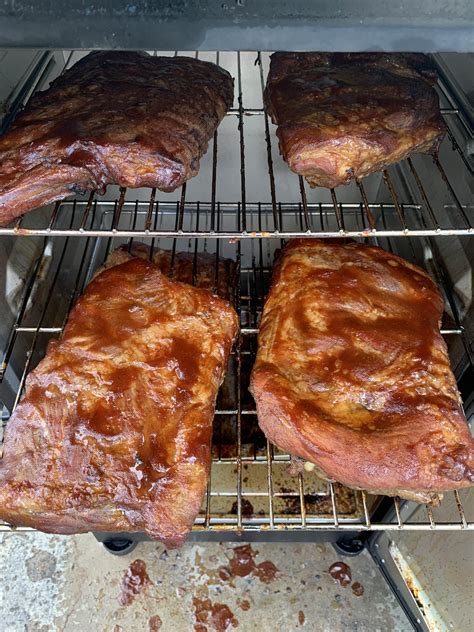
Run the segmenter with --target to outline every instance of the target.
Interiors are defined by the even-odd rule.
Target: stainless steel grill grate
[[[468,512],[469,491],[446,495],[440,508],[427,508],[412,515],[417,505],[389,499],[390,511],[379,511],[380,499],[319,480],[308,465],[299,464],[269,444],[258,429],[255,407],[246,387],[255,352],[259,318],[270,279],[274,252],[284,238],[304,235],[364,238],[427,268],[444,292],[447,307],[442,332],[448,341],[459,340],[471,360],[471,351],[456,298],[431,237],[439,235],[466,235],[472,232],[473,207],[463,203],[447,177],[442,157],[430,166],[430,177],[439,180],[445,191],[441,206],[431,193],[415,158],[407,160],[405,172],[413,187],[402,187],[398,167],[390,167],[384,174],[376,195],[372,181],[329,193],[307,190],[303,180],[287,173],[293,185],[281,197],[275,167],[278,156],[272,127],[262,107],[244,107],[244,83],[255,82],[263,90],[265,59],[258,53],[253,78],[242,66],[240,53],[231,54],[238,95],[237,106],[226,117],[232,133],[221,145],[217,132],[198,179],[209,177],[210,200],[188,202],[187,194],[193,183],[183,186],[178,201],[155,190],[130,192],[121,188],[113,200],[99,200],[93,192],[88,198],[58,203],[47,212],[37,211],[20,218],[14,227],[0,229],[10,245],[21,235],[31,235],[37,251],[11,315],[0,364],[0,398],[12,412],[23,391],[26,376],[44,354],[48,340],[61,334],[70,310],[95,270],[113,248],[137,239],[151,246],[196,253],[203,251],[219,256],[233,257],[240,265],[240,287],[235,301],[241,319],[241,335],[233,354],[227,377],[218,398],[213,439],[213,465],[207,495],[195,526],[195,532],[249,531],[303,533],[309,538],[322,531],[433,530],[474,529],[474,518]],[[263,201],[248,201],[252,155],[246,148],[256,138],[246,130],[256,118],[260,121],[258,142],[264,144],[266,165],[265,186],[270,196]],[[221,201],[218,152],[224,156],[230,142],[236,143],[235,155],[240,173],[238,202]],[[454,134],[450,132],[445,152],[452,153],[466,172],[471,168],[462,155]],[[440,87],[447,106],[442,110],[447,118],[458,118],[464,126],[462,115]],[[66,63],[72,63],[75,54],[69,54]],[[215,286],[218,281],[218,266],[215,267]],[[447,520],[444,508],[452,508]],[[297,191],[296,201],[287,201]],[[9,530],[9,525],[0,525],[0,530]],[[339,202],[342,195],[350,201]]]
[[[153,247],[167,247],[194,253],[205,251],[215,254],[217,263],[219,255],[231,256],[241,262],[240,271],[241,284],[236,300],[241,322],[241,335],[232,357],[227,377],[218,398],[213,441],[213,464],[208,493],[194,529],[203,531],[230,530],[303,530],[308,533],[321,530],[446,529],[474,529],[474,523],[463,507],[462,499],[468,496],[468,491],[446,496],[442,504],[451,503],[456,509],[457,518],[446,521],[438,519],[438,509],[427,507],[423,520],[410,521],[407,517],[416,505],[392,500],[393,513],[382,520],[372,518],[378,499],[318,479],[308,466],[292,462],[290,457],[268,444],[258,428],[255,407],[247,390],[248,380],[255,353],[259,318],[270,279],[273,252],[266,240],[228,244],[216,239],[188,240],[155,240],[148,238],[147,243]],[[111,250],[124,241],[118,238],[90,237],[85,239],[59,238],[43,239],[41,251],[26,282],[17,313],[12,319],[11,332],[3,353],[0,374],[0,397],[11,402],[11,411],[16,407],[24,386],[26,376],[44,354],[48,340],[61,334],[72,306],[95,270]],[[442,332],[447,338],[464,337],[464,330],[456,310],[447,316]],[[411,259],[421,264],[418,240],[414,240]],[[14,391],[8,396],[7,385],[15,374],[20,376]],[[443,278],[437,277],[437,281],[452,299],[449,286],[443,285]],[[386,242],[381,244],[389,249],[394,244]],[[56,249],[49,248],[53,240]],[[0,529],[10,528],[1,524]]]
[[[298,236],[339,237],[375,236],[468,235],[474,232],[474,206],[463,202],[448,178],[446,163],[454,159],[472,176],[473,168],[463,153],[454,133],[449,130],[438,159],[432,158],[431,176],[438,182],[426,182],[419,170],[419,157],[409,158],[400,165],[385,169],[379,188],[373,186],[380,176],[370,177],[359,183],[327,192],[322,189],[310,190],[302,178],[290,173],[278,153],[278,145],[273,126],[263,107],[263,94],[268,56],[257,52],[252,76],[247,62],[244,78],[241,59],[242,53],[238,53],[225,54],[225,65],[236,77],[237,106],[229,111],[227,119],[215,134],[199,175],[199,192],[208,191],[205,198],[189,200],[188,189],[195,185],[195,179],[183,185],[179,198],[153,190],[119,190],[114,199],[106,201],[97,198],[94,192],[86,198],[56,203],[48,213],[31,213],[18,219],[14,225],[0,230],[0,235],[66,235],[139,237],[156,236],[235,238],[244,239],[258,237],[288,238]],[[221,132],[226,144],[230,141],[238,146],[224,148],[226,155],[233,154],[239,163],[240,186],[231,203],[218,202],[219,155],[222,149]],[[456,107],[445,85],[440,82],[439,89],[443,113],[448,123],[453,119],[472,136],[472,131],[461,110]],[[30,95],[32,80],[28,78],[27,89],[18,91],[20,96],[13,100],[12,110],[4,118],[4,128]],[[249,177],[257,165],[260,173],[257,202],[249,196]],[[260,153],[256,166],[253,147],[250,152],[247,145],[257,137],[266,150],[266,165],[262,165]],[[397,175],[401,168],[407,173],[413,190],[413,196],[396,187]],[[192,219],[197,207],[211,212],[209,224],[193,224]],[[98,225],[101,213],[95,213],[95,221],[91,209],[113,210],[109,223]],[[36,87],[43,86],[46,70],[52,63],[44,61],[37,71]],[[285,190],[281,192],[275,174],[276,168],[285,170]],[[260,206],[267,211],[265,225],[259,225],[255,218],[256,211]],[[252,103],[258,102],[258,107],[246,107],[244,84],[252,93]],[[226,224],[216,231],[218,214],[226,215]],[[434,189],[443,191],[441,204],[429,193]],[[64,69],[73,63],[78,53],[67,54]],[[219,52],[205,57],[224,65]],[[381,221],[386,210],[393,211],[390,223]],[[299,213],[299,223],[288,221],[288,214]],[[156,227],[155,217],[167,216],[168,221]],[[76,212],[74,223],[69,222],[73,208]],[[249,125],[254,118],[261,119],[255,124]],[[116,187],[110,187],[113,196]],[[255,97],[257,83],[259,95]]]

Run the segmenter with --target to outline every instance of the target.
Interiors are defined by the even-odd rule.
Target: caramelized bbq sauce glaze
[[[436,81],[436,71],[427,56],[414,54],[388,54],[275,53],[272,58],[265,96],[266,106],[277,129],[282,154],[292,170],[305,177],[311,186],[334,187],[365,176],[403,158],[413,151],[435,152],[446,130],[439,109],[439,99],[432,86]]]
[[[4,225],[19,215],[36,207],[62,198],[72,193],[93,190],[101,192],[111,183],[129,187],[156,187],[165,191],[172,191],[198,173],[200,159],[215,131],[233,101],[233,81],[229,73],[214,64],[187,57],[154,57],[145,53],[118,51],[99,51],[90,53],[54,81],[49,89],[34,96],[6,134],[0,138],[0,225]]]
[[[426,273],[403,260],[380,249],[355,243],[341,244],[311,240],[292,240],[275,266],[272,288],[266,303],[260,331],[258,355],[252,378],[252,391],[255,397],[261,426],[271,441],[295,454],[313,461],[332,478],[349,485],[390,493],[416,492],[439,491],[470,485],[474,481],[472,441],[460,407],[459,395],[439,327],[443,309],[443,299]]]
[[[91,530],[146,530],[150,535],[173,545],[182,542],[200,507],[210,465],[210,443],[215,400],[237,328],[237,316],[229,304],[206,291],[168,280],[153,263],[132,259],[104,271],[92,281],[72,311],[62,339],[51,342],[45,358],[28,377],[26,393],[8,424],[0,470],[0,517],[15,524],[25,524],[49,531],[76,532]]]

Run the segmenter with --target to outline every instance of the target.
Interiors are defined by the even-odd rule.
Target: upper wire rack
[[[448,175],[448,164],[454,160],[470,176],[472,169],[449,125],[455,120],[468,136],[472,134],[446,85],[439,83],[439,90],[443,103],[441,111],[448,124],[448,132],[439,157],[416,156],[389,167],[379,174],[345,188],[310,190],[302,178],[290,173],[278,153],[278,142],[263,103],[267,57],[258,52],[254,64],[242,63],[242,52],[230,54],[213,53],[213,61],[226,66],[236,76],[237,106],[229,110],[225,123],[216,132],[200,172],[196,178],[182,186],[178,199],[153,189],[127,190],[123,187],[113,196],[116,187],[110,187],[111,199],[99,199],[94,191],[89,196],[66,200],[20,217],[12,226],[0,228],[0,235],[40,235],[142,237],[290,238],[299,236],[338,237],[467,235],[474,232],[474,205],[465,202]],[[46,59],[26,81],[27,89],[19,90],[11,110],[4,119],[9,123],[36,88],[44,86],[45,77],[51,70],[51,59]],[[218,186],[221,179],[239,180],[238,194],[230,199],[217,193],[225,187]],[[189,201],[188,189],[199,179],[199,192],[207,191],[206,197]],[[257,165],[260,169],[258,194],[249,184]],[[409,183],[409,191],[398,182],[400,169]],[[67,57],[62,72],[73,62],[75,53],[71,52]],[[226,170],[224,179],[218,152],[224,154]],[[260,144],[259,162],[255,163],[255,138]],[[385,210],[392,211],[390,223],[385,221]],[[258,210],[265,219],[264,225],[258,224]],[[282,201],[280,191],[283,178],[286,186]],[[225,147],[229,143],[236,145],[231,152]],[[102,221],[102,213],[108,214],[109,222]],[[218,140],[224,131],[225,145]],[[258,119],[257,124],[250,124],[251,119]],[[246,89],[252,96],[247,99]]]

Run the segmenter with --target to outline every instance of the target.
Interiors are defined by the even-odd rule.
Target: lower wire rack
[[[192,253],[207,252],[218,257],[229,257],[238,262],[240,270],[240,286],[236,299],[241,325],[240,337],[233,352],[226,378],[218,396],[214,425],[211,475],[206,495],[194,528],[195,534],[205,539],[206,534],[235,532],[241,535],[259,532],[262,537],[271,532],[290,538],[298,532],[308,539],[320,537],[323,532],[363,532],[387,530],[474,530],[474,504],[469,490],[447,494],[439,507],[421,506],[415,503],[377,497],[319,479],[311,464],[292,458],[268,443],[258,427],[255,405],[248,391],[248,383],[257,347],[258,322],[271,278],[271,269],[275,251],[280,245],[276,240],[225,241],[220,239],[149,239],[144,241],[150,246]],[[1,331],[4,342],[0,368],[0,400],[4,405],[4,426],[20,398],[28,373],[44,355],[48,341],[61,335],[71,308],[97,268],[101,265],[111,250],[124,243],[132,243],[121,238],[91,237],[77,239],[65,237],[30,238],[29,265],[20,289],[9,293],[5,307],[7,331]],[[469,345],[453,296],[436,260],[429,270],[445,293],[447,308],[442,330],[449,347],[462,343],[469,354]],[[424,263],[427,244],[409,238],[400,240],[381,239],[375,243],[387,249],[404,247],[403,256],[420,265]],[[9,525],[0,524],[0,531],[13,530]],[[216,264],[216,282],[220,268]]]

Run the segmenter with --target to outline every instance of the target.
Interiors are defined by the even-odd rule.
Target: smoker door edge
[[[171,3],[160,0],[150,3],[143,0],[106,0],[97,4],[76,0],[52,3],[48,0],[38,0],[34,3],[17,0],[7,0],[0,5],[0,47],[77,48],[106,48],[180,50],[311,50],[332,51],[406,51],[433,52],[448,51],[467,52],[473,50],[474,9],[470,0],[415,0],[401,4],[387,0],[355,2],[351,0],[297,0],[291,3],[284,0],[229,0],[225,2],[210,0],[179,0]]]

